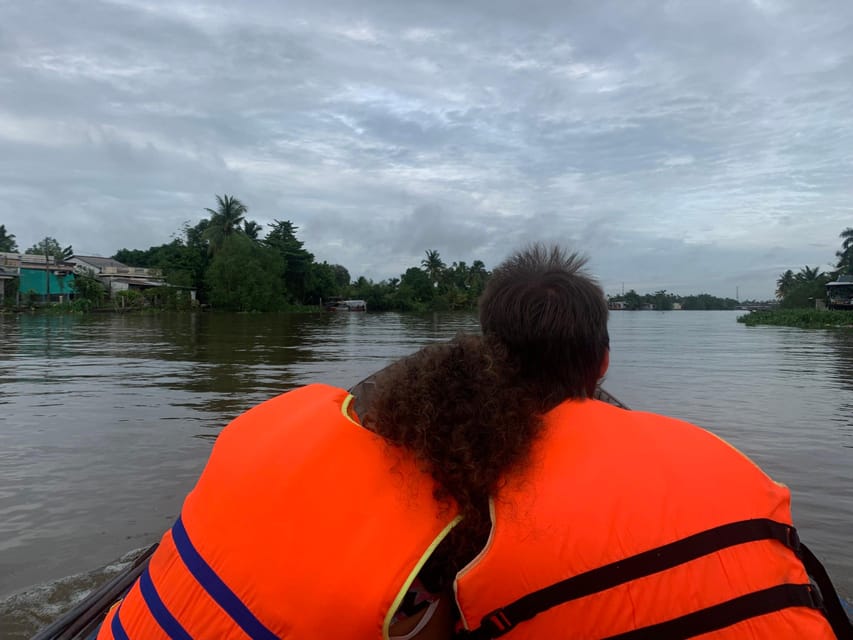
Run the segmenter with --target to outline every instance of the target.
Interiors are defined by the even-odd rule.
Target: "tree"
[[[793,277],[793,284],[785,290],[780,306],[784,308],[813,308],[817,299],[823,299],[825,295],[826,283],[831,280],[831,275],[820,271],[819,267],[812,268],[806,265]]]
[[[434,284],[424,270],[415,267],[411,267],[402,275],[397,293],[398,299],[399,309],[404,311],[413,310],[421,311],[427,310],[435,295]]]
[[[16,236],[8,233],[4,225],[0,225],[0,252],[7,252],[11,253],[19,251],[15,240]]]
[[[776,296],[779,300],[784,299],[796,284],[796,280],[792,270],[790,269],[781,274],[777,280]]]
[[[825,274],[821,272],[819,267],[810,268],[807,264],[795,276],[795,280],[800,283],[810,283],[818,280],[825,276]]]
[[[54,258],[55,261],[65,261],[73,255],[73,250],[71,244],[63,249],[55,238],[51,237],[46,237],[25,251],[26,255],[40,255]]]
[[[853,227],[847,227],[840,235],[843,241],[841,250],[835,252],[838,259],[836,275],[853,274]]]
[[[282,283],[280,275],[282,268],[280,256],[270,249],[254,243],[243,234],[233,234],[223,242],[220,249],[213,258],[205,276],[209,289],[210,302],[217,309],[237,311],[274,311],[282,308],[284,301]]]
[[[92,307],[97,307],[102,303],[105,296],[105,288],[90,270],[86,269],[75,269],[75,272],[72,287],[75,299],[85,301],[84,307],[88,309]]]
[[[288,292],[296,302],[303,302],[305,293],[309,269],[314,259],[314,255],[303,248],[303,242],[296,237],[297,227],[289,220],[283,221],[276,220],[269,225],[271,229],[262,243],[276,252],[283,259],[283,269],[281,274]]]
[[[216,210],[205,208],[211,215],[208,225],[204,232],[204,239],[210,243],[210,251],[214,253],[221,249],[226,239],[242,231],[241,225],[244,221],[244,217],[247,212],[247,208],[240,200],[235,197],[225,194],[221,197],[216,195],[218,206]]]
[[[422,268],[427,274],[434,288],[437,285],[446,267],[437,250],[427,250],[425,253],[426,257],[421,262]]]
[[[262,229],[261,225],[254,221],[244,221],[243,226],[243,233],[248,237],[253,240],[258,241],[258,235]]]
[[[626,310],[636,310],[641,309],[642,305],[642,301],[640,296],[633,288],[626,293],[624,297]]]

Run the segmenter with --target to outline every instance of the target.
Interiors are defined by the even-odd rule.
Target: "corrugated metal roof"
[[[96,256],[84,256],[75,254],[72,259],[78,259],[98,268],[111,267],[126,268],[128,266],[111,258],[107,258]]]

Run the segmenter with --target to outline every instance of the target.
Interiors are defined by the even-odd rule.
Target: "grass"
[[[767,311],[756,311],[737,318],[738,322],[744,323],[748,326],[769,325],[811,329],[818,329],[835,327],[848,328],[853,328],[853,312],[832,310],[798,309],[780,309]]]

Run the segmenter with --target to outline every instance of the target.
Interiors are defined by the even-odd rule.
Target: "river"
[[[217,432],[234,416],[268,397],[316,380],[346,387],[424,344],[447,339],[460,331],[477,331],[476,318],[470,314],[348,314],[268,315],[185,314],[58,316],[0,314],[0,637],[23,639],[82,594],[84,589],[120,567],[125,552],[151,544],[175,519],[183,497],[201,470]],[[810,331],[772,327],[747,328],[736,322],[737,312],[675,312],[616,312],[611,315],[611,366],[604,387],[632,408],[659,412],[696,422],[732,442],[774,477],[792,488],[795,519],[802,537],[824,561],[842,594],[853,594],[853,331]]]

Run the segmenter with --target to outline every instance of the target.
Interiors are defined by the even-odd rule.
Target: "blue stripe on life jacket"
[[[121,610],[121,606],[120,604],[118,609],[113,617],[111,624],[111,630],[113,637],[117,640],[130,640],[120,621],[119,616]]]
[[[161,599],[155,588],[148,569],[146,569],[139,578],[140,591],[147,606],[155,620],[168,635],[172,640],[192,640],[192,638],[167,608]],[[115,619],[119,618],[116,614]]]
[[[172,535],[175,546],[182,560],[192,575],[211,597],[234,621],[248,635],[255,640],[279,640],[277,636],[264,625],[216,573],[204,559],[193,545],[182,522],[180,516],[172,528]]]

